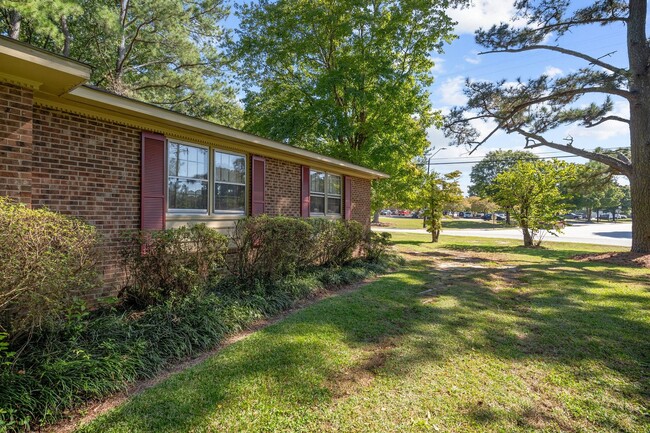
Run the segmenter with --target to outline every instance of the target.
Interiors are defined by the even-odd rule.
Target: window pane
[[[325,172],[311,171],[310,174],[310,191],[314,192],[325,193]]]
[[[244,185],[236,185],[220,183],[215,183],[215,212],[234,213],[244,213],[245,209],[245,204],[246,198]]]
[[[168,172],[170,177],[187,177],[195,179],[208,179],[208,153],[207,149],[175,143],[169,142],[168,147]]]
[[[325,208],[324,210],[325,198],[322,196],[314,196],[312,195],[310,199],[310,212],[315,213],[324,213]]]
[[[328,175],[328,193],[331,194],[337,195],[341,196],[341,180],[340,176],[332,175]]]
[[[246,159],[244,156],[231,154],[222,152],[215,152],[215,181],[236,183],[245,184],[246,182]]]
[[[207,192],[208,186],[207,182],[197,180],[173,178],[169,177],[169,184],[168,205],[169,209],[196,210],[202,210],[207,212]]]
[[[329,198],[328,196],[327,203],[327,213],[330,214],[341,214],[341,199],[339,198]]]

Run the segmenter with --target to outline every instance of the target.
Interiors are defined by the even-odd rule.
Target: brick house
[[[90,67],[0,36],[0,195],[12,197],[34,207],[45,206],[53,210],[80,217],[96,226],[103,238],[103,269],[105,285],[89,298],[111,295],[123,279],[116,252],[121,234],[130,229],[161,229],[199,222],[226,231],[240,217],[259,214],[352,219],[369,227],[371,180],[387,177],[383,173],[153,106],[85,85],[90,76]]]

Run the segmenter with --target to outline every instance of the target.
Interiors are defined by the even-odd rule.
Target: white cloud
[[[465,83],[465,78],[461,76],[447,79],[442,83],[437,92],[439,97],[437,106],[451,106],[464,105],[467,101],[467,97],[463,94],[463,90]]]
[[[467,62],[474,65],[479,64],[481,61],[481,59],[477,57],[473,57],[465,56],[464,59]]]
[[[545,75],[549,77],[550,78],[555,78],[553,77],[559,76],[563,74],[563,71],[559,68],[552,66],[547,66],[543,73]]]
[[[515,10],[512,1],[500,0],[475,0],[471,6],[463,9],[452,9],[448,11],[449,16],[458,23],[454,31],[459,34],[468,33],[474,33],[477,29],[482,28],[486,29],[496,24],[503,22],[510,22]],[[520,21],[513,23],[516,25],[522,25],[526,23]]]

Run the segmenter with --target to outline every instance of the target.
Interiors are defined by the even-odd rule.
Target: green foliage
[[[146,101],[176,111],[240,128],[243,110],[236,100],[236,92],[226,81],[225,59],[218,48],[228,39],[228,33],[219,25],[228,15],[228,9],[222,0],[131,0],[119,1],[97,0],[32,0],[3,2],[0,13],[5,19],[0,21],[0,33],[12,35],[12,29],[18,26],[16,38],[86,63],[92,66],[91,82],[118,94]]]
[[[332,288],[356,282],[385,270],[394,263],[388,259],[373,264],[357,261],[345,267],[327,269],[268,282],[254,290],[227,289],[227,293],[193,291],[185,297],[169,300],[141,311],[106,308],[91,313],[81,310],[74,311],[60,327],[37,335],[14,363],[0,363],[0,431],[22,431],[29,425],[42,425],[57,419],[64,411],[88,400],[100,398],[123,389],[136,379],[150,377],[171,362],[188,357],[215,346],[227,335],[238,331],[265,316],[277,313],[293,306],[295,301],[315,294],[327,287]]]
[[[356,221],[334,220],[329,220],[320,218],[307,219],[308,223],[312,225],[313,231],[313,236],[312,240],[313,248],[311,258],[313,264],[320,266],[339,266],[349,261],[355,253],[361,248],[364,237],[364,229],[362,225]]]
[[[388,232],[375,232],[371,231],[367,234],[364,246],[365,254],[366,259],[371,262],[379,262],[387,255],[391,242],[392,235]]]
[[[141,307],[157,304],[172,298],[189,294],[192,290],[204,288],[216,278],[223,263],[223,256],[227,247],[228,239],[216,231],[201,224],[188,227],[183,227],[175,229],[149,232],[136,231],[128,234],[124,237],[121,248],[121,257],[128,274],[129,282],[120,294],[127,303]]]
[[[94,228],[80,220],[64,216],[46,209],[32,209],[0,196],[0,331],[6,331],[12,340],[26,337],[33,332],[57,322],[75,302],[75,297],[96,287],[99,283],[96,262],[97,235]]]
[[[606,165],[591,160],[590,162],[577,166],[577,172],[575,178],[564,186],[563,190],[570,198],[568,202],[574,209],[586,209],[588,219],[592,219],[592,211],[596,210],[606,210],[615,211],[617,207],[622,206],[625,195],[625,189],[619,185],[614,178],[612,171]]]
[[[413,1],[393,0],[385,2],[351,1],[279,1],[259,0],[239,6],[237,13],[240,20],[237,41],[231,47],[231,57],[238,60],[243,76],[251,85],[245,99],[245,128],[255,133],[383,171],[391,175],[391,179],[379,182],[375,187],[373,209],[381,208],[381,203],[402,201],[401,195],[413,190],[389,185],[414,184],[411,167],[413,158],[423,154],[428,145],[426,129],[440,122],[440,114],[432,110],[426,87],[432,83],[432,67],[431,52],[440,51],[444,42],[452,40],[453,21],[445,14],[448,6],[467,2],[460,0],[417,0]]]
[[[310,264],[309,258],[313,243],[312,236],[312,227],[304,220],[299,218],[279,217],[270,217],[264,215],[257,217],[252,217],[239,220],[231,234],[231,239],[235,251],[229,258],[227,265],[229,271],[241,283],[251,283],[256,280],[275,280],[303,269]]]
[[[509,210],[517,221],[523,233],[525,246],[537,246],[541,243],[546,232],[552,233],[561,231],[558,217],[566,212],[566,196],[560,191],[560,185],[575,178],[576,166],[558,160],[538,161],[520,161],[510,169],[497,175],[491,189],[494,201],[504,208]]]
[[[511,168],[519,161],[525,161],[536,160],[538,157],[530,151],[497,150],[488,152],[482,160],[473,166],[470,175],[472,183],[469,189],[469,194],[478,196],[482,198],[488,198],[490,195],[490,188],[498,174]]]
[[[461,202],[463,198],[461,189],[459,183],[459,179],[461,175],[460,171],[455,171],[442,176],[437,173],[433,172],[428,175],[422,188],[423,206],[425,210],[424,215],[426,220],[427,230],[432,236],[432,242],[437,242],[442,228],[442,223],[443,211],[448,207],[456,203]]]

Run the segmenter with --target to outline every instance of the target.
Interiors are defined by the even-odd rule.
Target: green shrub
[[[371,262],[377,262],[382,260],[386,255],[390,246],[391,234],[387,232],[381,232],[379,233],[370,231],[367,234],[364,244],[364,251],[366,259]]]
[[[194,289],[204,288],[218,276],[228,241],[226,237],[202,224],[192,226],[151,232],[138,231],[127,234],[124,238],[121,249],[121,258],[130,279],[120,295],[127,303],[140,307],[159,304],[171,298],[186,296]]]
[[[62,215],[44,208],[32,209],[0,196],[0,329],[8,333],[11,340],[19,339],[54,323],[63,316],[78,295],[96,287],[100,283],[96,263],[97,235],[94,228],[80,220]]]
[[[274,281],[280,278],[291,274],[309,265],[310,252],[312,248],[312,231],[310,225],[298,218],[264,216],[246,218],[238,221],[231,235],[231,240],[235,251],[227,262],[228,269],[238,282],[250,284],[256,280],[267,280]]]
[[[312,257],[312,262],[317,265],[322,266],[337,266],[345,263],[351,259],[356,251],[360,249],[364,236],[364,229],[362,225],[356,221],[336,220],[330,220],[319,218],[314,218],[307,220],[312,227],[313,244]]]

